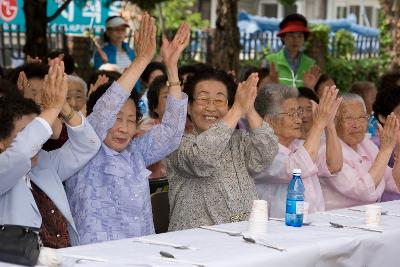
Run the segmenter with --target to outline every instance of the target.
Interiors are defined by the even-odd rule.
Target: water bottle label
[[[296,201],[296,214],[303,214],[304,212],[304,201]]]
[[[286,213],[295,214],[303,214],[304,210],[304,201],[297,200],[287,200],[286,209]]]

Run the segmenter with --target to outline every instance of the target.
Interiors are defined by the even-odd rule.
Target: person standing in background
[[[277,35],[281,38],[284,47],[278,52],[267,56],[267,59],[270,65],[275,63],[279,78],[279,83],[294,87],[299,87],[304,86],[303,77],[305,73],[313,71],[312,67],[315,66],[315,61],[303,53],[302,50],[304,43],[310,32],[307,26],[307,20],[302,14],[290,14],[282,20],[282,22],[278,25],[280,30]]]

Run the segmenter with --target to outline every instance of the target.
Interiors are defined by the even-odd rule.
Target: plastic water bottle
[[[301,169],[294,169],[292,178],[288,186],[287,195],[286,209],[285,222],[287,226],[301,227],[303,223],[304,199],[304,195],[305,189],[301,177]]]
[[[372,138],[373,137],[376,135],[377,121],[377,120],[374,114],[373,114],[369,117],[368,122],[368,132]]]
[[[146,104],[143,99],[140,99],[138,104],[140,112],[142,113],[140,114],[145,114],[147,113],[147,109]]]

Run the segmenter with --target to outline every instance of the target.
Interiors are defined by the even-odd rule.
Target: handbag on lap
[[[39,256],[41,245],[39,234],[39,228],[30,227],[17,225],[0,225],[0,262],[8,262],[10,263],[28,266],[32,266],[36,265]]]

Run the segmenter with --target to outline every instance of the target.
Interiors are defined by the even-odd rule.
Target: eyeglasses
[[[347,124],[351,124],[355,122],[362,123],[363,123],[367,122],[368,118],[369,117],[365,114],[366,115],[361,115],[357,117],[347,116],[341,118],[343,122]]]
[[[298,110],[294,111],[287,112],[277,113],[280,115],[287,115],[292,119],[297,118],[301,118],[304,112],[304,110],[300,108]]]
[[[211,104],[212,102],[214,105],[214,106],[218,107],[218,108],[226,106],[228,103],[228,101],[226,97],[225,96],[221,96],[216,98],[211,98],[204,96],[201,96],[194,98],[195,102],[200,106],[207,106]]]
[[[302,112],[302,115],[307,114],[312,114],[312,108],[310,107],[301,107],[299,108]]]

